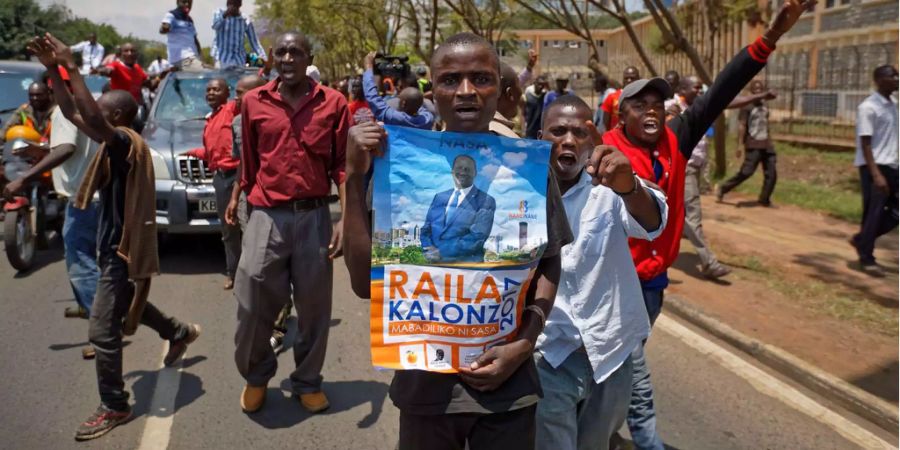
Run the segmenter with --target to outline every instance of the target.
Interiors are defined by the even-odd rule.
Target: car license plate
[[[217,205],[215,199],[208,199],[206,200],[199,200],[199,209],[200,213],[217,213]]]

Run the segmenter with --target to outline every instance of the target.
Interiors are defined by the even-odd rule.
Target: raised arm
[[[45,43],[52,46],[57,58],[57,62],[68,71],[75,104],[83,121],[83,131],[92,139],[98,142],[111,143],[115,135],[115,129],[105,118],[78,70],[71,52],[67,46],[48,32],[44,39]]]
[[[703,95],[697,98],[691,106],[679,116],[672,119],[668,124],[678,137],[679,149],[685,157],[689,157],[696,145],[716,119],[731,103],[740,92],[765,66],[768,57],[774,50],[779,39],[792,28],[804,11],[815,4],[817,0],[785,0],[777,15],[764,35],[738,53],[719,74],[708,91]]]
[[[218,31],[221,29],[224,24],[224,10],[221,8],[217,8],[214,12],[212,24],[212,29]]]
[[[761,93],[742,96],[737,96],[727,107],[727,109],[737,109],[754,103],[759,100],[773,100],[778,97],[774,91],[769,90]]]

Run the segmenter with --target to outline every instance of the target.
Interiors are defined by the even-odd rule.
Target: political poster
[[[388,147],[384,156],[375,158],[373,180],[373,223],[371,281],[371,340],[373,364],[379,368],[423,370],[450,373],[470,364],[489,347],[513,339],[519,326],[530,279],[547,243],[546,194],[551,146],[548,142],[507,138],[489,134],[438,132],[388,126]]]

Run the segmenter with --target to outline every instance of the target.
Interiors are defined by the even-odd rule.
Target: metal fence
[[[808,51],[776,53],[770,61],[764,74],[767,85],[778,93],[778,98],[770,103],[771,121],[770,126],[776,139],[837,148],[854,148],[857,106],[872,92],[872,69],[883,64],[890,64],[896,60],[896,48],[888,45],[850,46],[822,49],[812,61]],[[811,74],[814,65],[816,70]]]

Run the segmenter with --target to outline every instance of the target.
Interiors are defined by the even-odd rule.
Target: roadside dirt
[[[773,208],[754,207],[750,197],[731,193],[724,203],[718,205],[710,195],[702,199],[704,232],[718,258],[735,270],[721,282],[711,282],[700,277],[696,252],[688,241],[682,240],[682,254],[670,272],[670,292],[749,336],[781,348],[869,392],[895,404],[898,400],[898,235],[896,230],[879,240],[875,257],[886,269],[884,277],[875,278],[855,270],[856,252],[847,242],[859,226],[790,205],[778,205]]]

